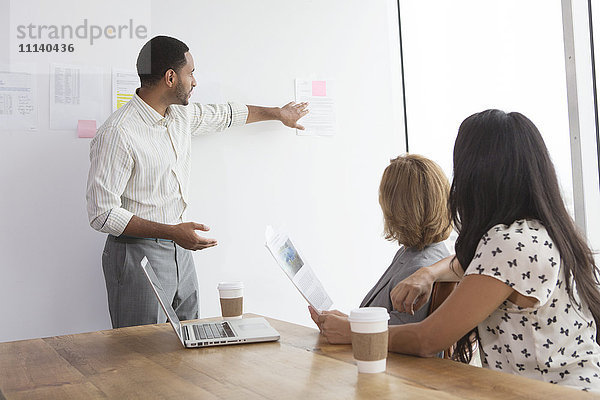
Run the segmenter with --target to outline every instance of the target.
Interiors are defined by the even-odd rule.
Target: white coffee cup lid
[[[349,318],[348,317],[349,322],[373,322],[388,321],[390,318],[387,309],[382,307],[364,307],[351,310]]]
[[[243,282],[239,281],[236,281],[232,282],[222,282],[218,283],[217,289],[220,290],[230,290],[243,289],[244,287]]]

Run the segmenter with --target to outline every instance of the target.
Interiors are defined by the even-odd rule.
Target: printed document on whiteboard
[[[32,131],[37,130],[37,106],[36,82],[35,75],[30,72],[19,72],[11,71],[10,68],[0,67],[0,130],[23,130]]]
[[[304,130],[297,130],[297,135],[304,136],[331,136],[336,134],[336,118],[334,98],[334,88],[333,81],[329,80],[319,80],[295,79],[296,103],[305,102],[309,102],[308,108],[309,113],[298,122],[306,129]]]
[[[114,112],[133,98],[136,90],[141,84],[137,72],[114,68],[112,70],[112,111]]]
[[[50,63],[50,82],[49,127],[53,130],[77,130],[78,120],[94,120],[98,126],[102,124],[106,118],[109,110],[105,106],[103,78],[102,68],[91,66],[74,65]]]
[[[332,301],[319,280],[309,265],[303,261],[288,235],[282,232],[275,231],[271,226],[267,226],[265,234],[266,238],[266,246],[281,268],[291,280],[302,295],[309,303],[313,307],[318,310],[327,310],[333,305]]]

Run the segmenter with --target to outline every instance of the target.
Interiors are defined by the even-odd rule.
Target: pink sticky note
[[[77,129],[79,138],[92,138],[95,136],[96,132],[96,121],[94,120],[78,120],[78,127]]]
[[[326,96],[326,81],[312,81],[312,96]]]

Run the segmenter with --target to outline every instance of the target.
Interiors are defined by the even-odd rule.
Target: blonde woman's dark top
[[[398,283],[407,278],[420,268],[429,266],[442,259],[450,255],[444,243],[438,242],[427,246],[421,250],[403,246],[397,252],[391,264],[376,284],[369,292],[360,304],[360,307],[383,307],[387,309],[390,315],[389,325],[397,325],[409,323],[418,322],[426,318],[429,305],[429,301],[419,310],[412,315],[405,313],[401,313],[393,310],[390,297],[390,292]]]

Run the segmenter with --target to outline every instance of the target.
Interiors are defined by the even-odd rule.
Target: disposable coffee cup
[[[222,317],[225,319],[241,319],[243,312],[243,282],[220,282],[217,287],[219,293]]]
[[[386,371],[386,361],[388,350],[388,321],[390,317],[386,309],[382,307],[365,307],[363,308],[353,309],[350,314],[349,319],[351,326],[352,346],[354,358],[356,361],[359,373],[377,373]]]

